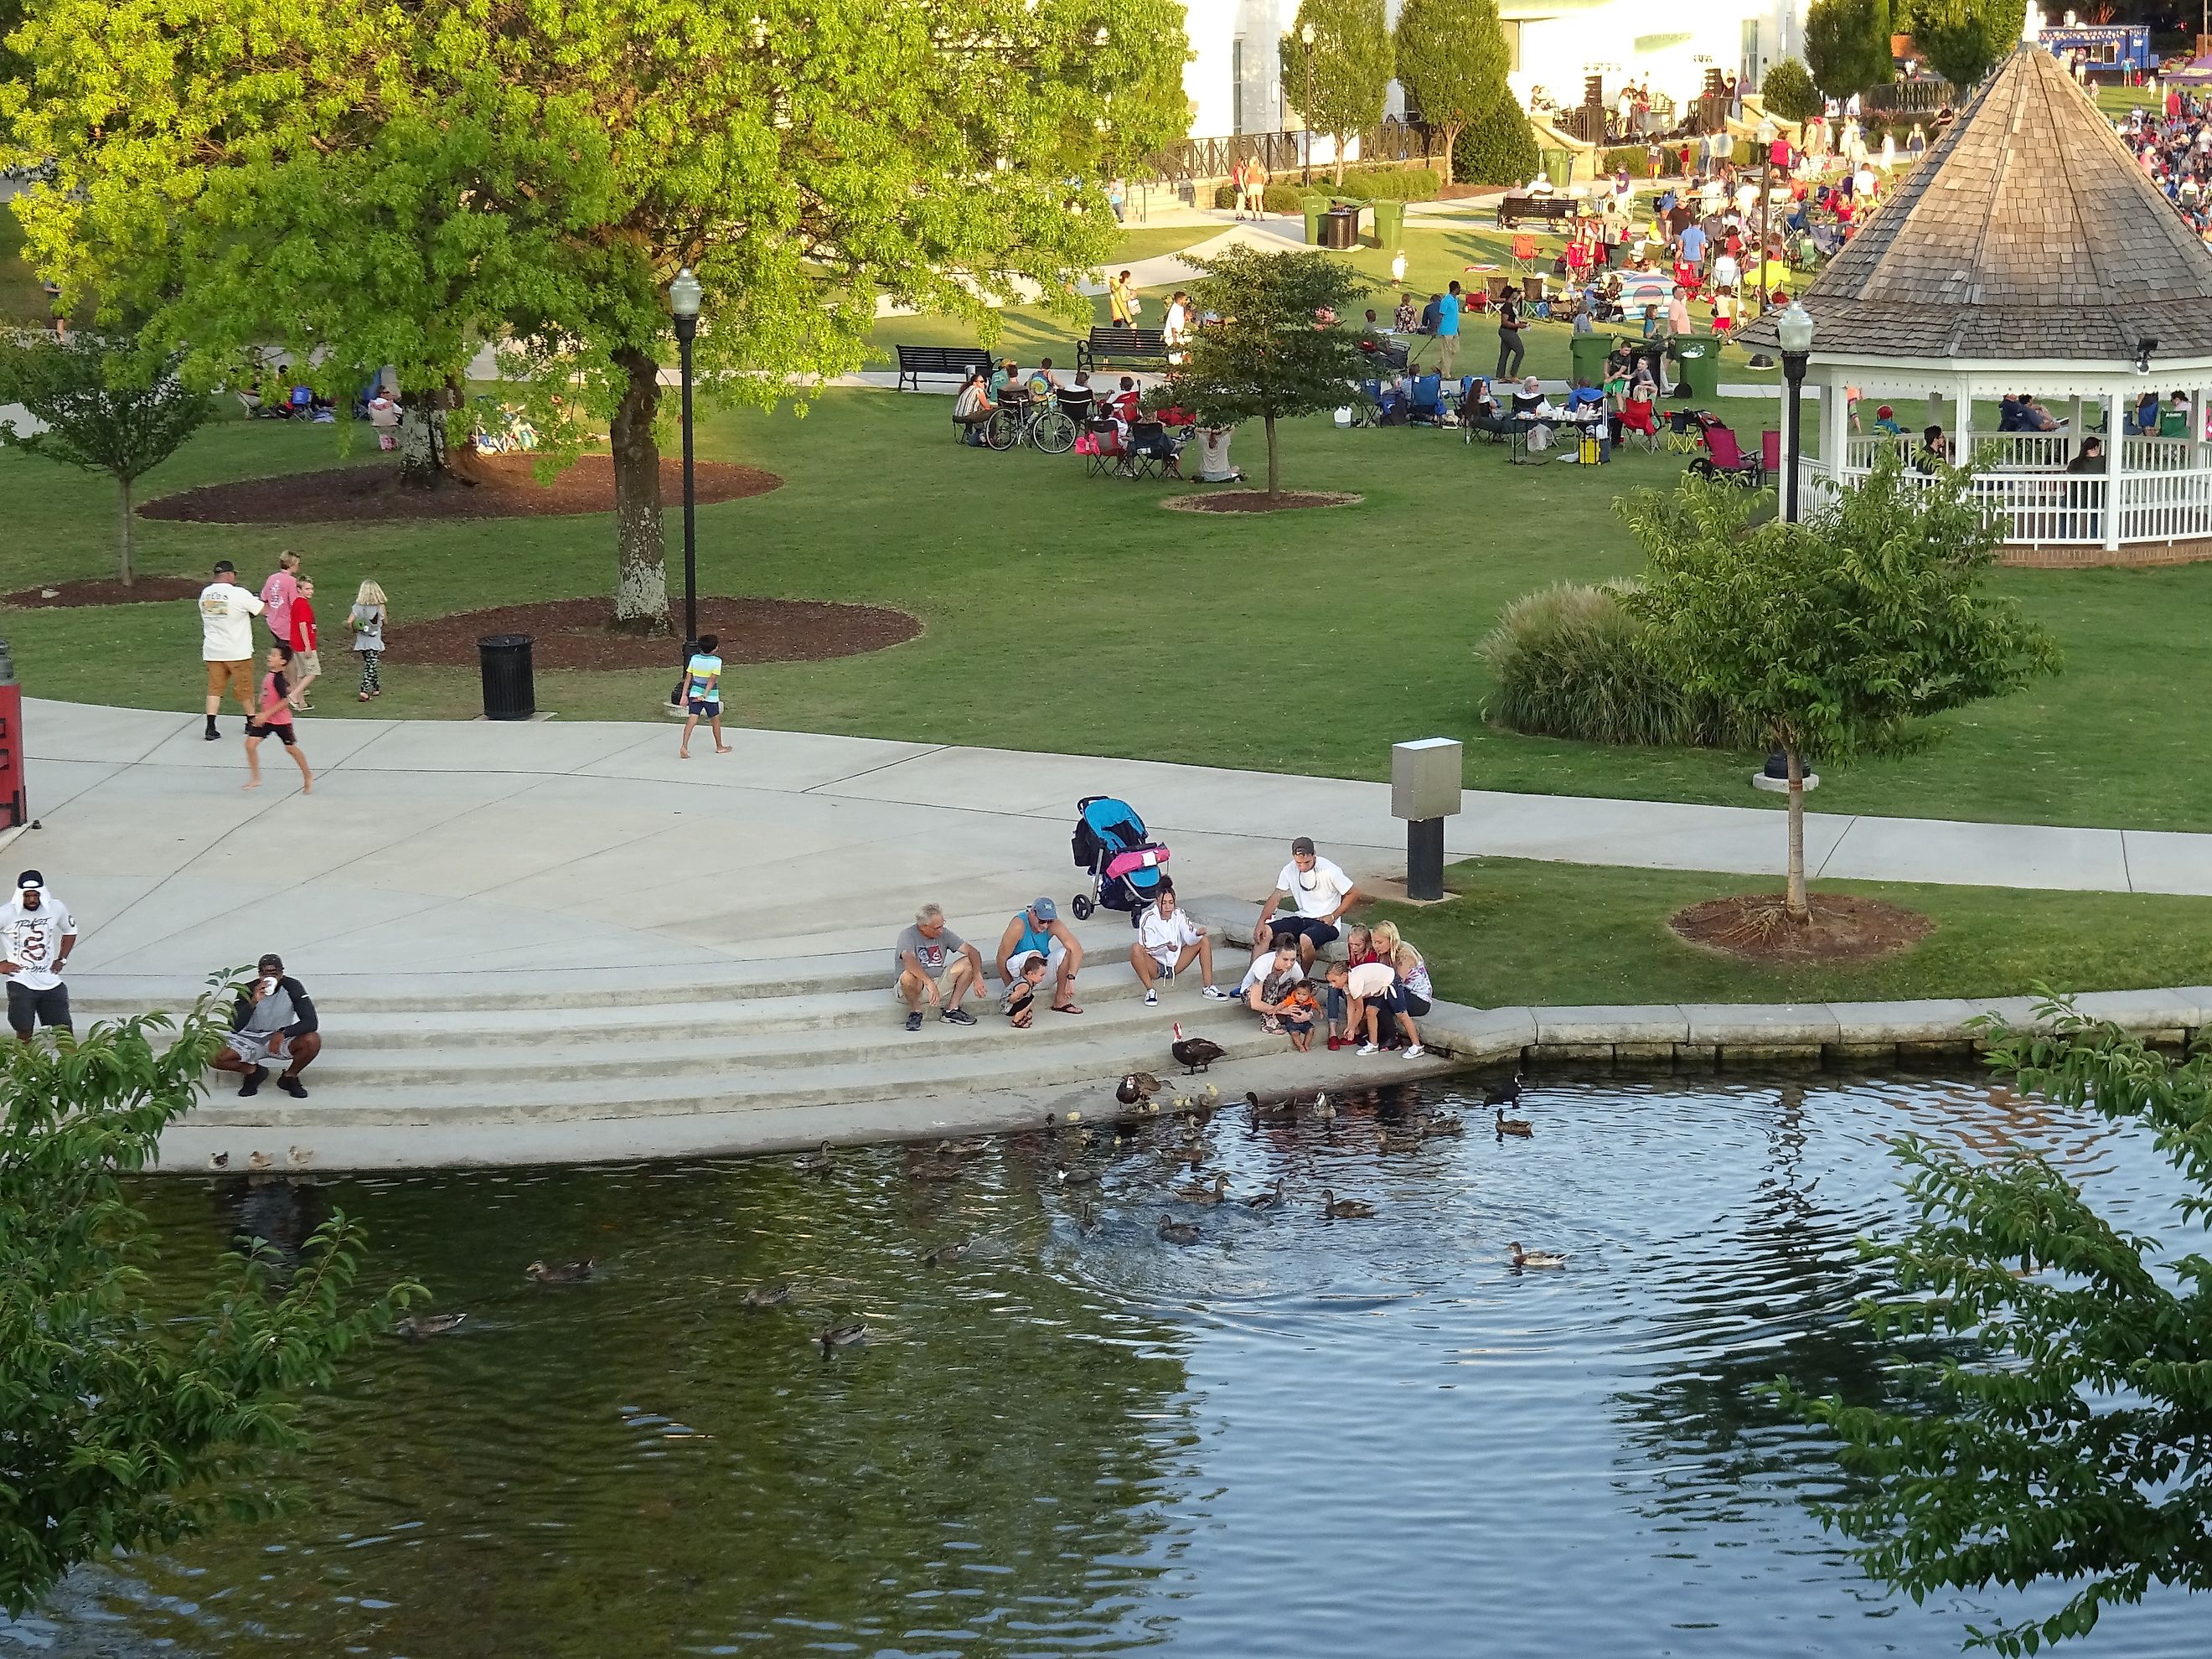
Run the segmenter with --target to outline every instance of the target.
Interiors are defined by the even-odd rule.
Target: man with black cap
[[[215,564],[212,582],[202,591],[197,602],[204,632],[203,656],[206,671],[206,739],[214,741],[219,737],[216,719],[226,688],[233,692],[250,722],[254,719],[256,690],[253,670],[254,647],[251,618],[264,611],[264,602],[251,591],[237,584],[234,563],[226,559]]]
[[[9,1020],[21,1042],[31,1042],[37,1024],[73,1031],[67,989],[59,975],[77,939],[74,921],[65,906],[46,891],[41,872],[33,868],[19,874],[14,900],[0,911],[0,974],[6,976]]]
[[[236,1000],[228,1044],[210,1062],[216,1069],[244,1074],[238,1095],[252,1097],[270,1075],[263,1061],[272,1057],[289,1062],[278,1079],[278,1086],[296,1099],[307,1097],[298,1074],[318,1055],[320,1047],[318,1018],[313,1001],[297,980],[285,975],[282,959],[272,952],[260,958],[253,983]]]

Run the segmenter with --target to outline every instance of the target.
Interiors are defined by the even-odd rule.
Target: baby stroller
[[[1699,427],[1706,453],[1691,460],[1688,470],[1710,480],[1723,479],[1741,487],[1756,489],[1765,486],[1765,471],[1761,457],[1744,454],[1732,429],[1716,416],[1699,410],[1693,416]]]
[[[1158,897],[1163,869],[1171,857],[1168,848],[1150,842],[1142,817],[1126,802],[1110,796],[1083,799],[1072,837],[1073,864],[1095,878],[1092,893],[1076,895],[1071,906],[1078,920],[1086,919],[1100,908],[1126,911],[1133,927],[1142,911]]]

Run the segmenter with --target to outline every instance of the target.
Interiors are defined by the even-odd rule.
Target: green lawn
[[[1904,905],[1933,919],[1936,930],[1912,951],[1878,964],[1780,971],[1760,969],[1681,942],[1665,925],[1679,909],[1713,896],[1777,891],[1779,882],[1729,874],[1639,871],[1506,860],[1475,860],[1447,870],[1448,902],[1425,908],[1376,903],[1359,910],[1361,920],[1392,919],[1424,953],[1442,996],[1480,1006],[1881,1000],[2031,994],[2039,983],[2068,989],[2133,989],[2204,983],[2212,979],[2212,899],[1852,882],[1818,882],[1814,891],[1857,894]]]
[[[1547,582],[1626,574],[1640,562],[1612,506],[1620,489],[1674,481],[1680,458],[1631,452],[1606,471],[1506,465],[1504,452],[1432,430],[1337,431],[1320,419],[1291,425],[1283,443],[1291,483],[1364,492],[1364,506],[1279,519],[1218,520],[1161,511],[1161,485],[1087,477],[1079,458],[972,451],[952,443],[944,398],[836,391],[801,419],[757,412],[713,416],[700,431],[700,454],[769,466],[788,481],[775,493],[699,512],[703,591],[883,602],[915,611],[926,632],[902,647],[838,662],[738,668],[730,676],[734,719],[793,728],[1381,777],[1392,740],[1431,733],[1464,738],[1470,787],[1770,805],[1747,787],[1748,757],[1692,751],[1617,750],[1498,732],[1481,720],[1486,682],[1472,649],[1510,599]],[[2070,662],[2064,677],[1946,721],[1950,739],[1923,755],[1824,769],[1823,811],[2180,829],[2212,829],[2212,796],[2197,768],[2212,700],[2212,565],[2141,571],[2002,572],[1995,580],[2058,631]],[[611,590],[611,520],[604,518],[270,529],[141,521],[141,569],[198,575],[227,555],[256,581],[285,546],[301,548],[334,615],[364,575],[386,586],[398,617]],[[0,618],[28,690],[50,696],[190,709],[201,696],[194,613],[180,604],[9,613]],[[0,591],[112,570],[112,496],[106,483],[28,456],[0,453]],[[146,497],[203,482],[330,464],[345,429],[229,421],[213,425],[145,483]],[[665,690],[665,672],[541,675],[539,705],[572,717],[649,718]],[[477,708],[474,672],[388,665],[378,715],[463,717]],[[1774,416],[1771,403],[1725,410],[1746,434]],[[1238,434],[1236,455],[1249,469],[1260,451],[1257,428]],[[324,706],[332,718],[355,710],[333,682]]]

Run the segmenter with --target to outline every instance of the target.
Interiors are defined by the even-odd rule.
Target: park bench
[[[952,376],[963,381],[971,372],[980,370],[988,374],[994,366],[991,354],[977,347],[900,344],[896,347],[899,368],[898,389],[907,389],[909,383],[919,392],[919,377],[924,374]]]
[[[1577,204],[1574,198],[1565,196],[1540,196],[1510,193],[1502,199],[1497,210],[1496,225],[1499,230],[1510,230],[1522,219],[1539,220],[1553,224],[1571,221],[1577,216]]]
[[[1077,343],[1076,359],[1078,370],[1088,371],[1104,362],[1157,362],[1164,366],[1168,360],[1168,352],[1160,330],[1105,325],[1091,327],[1087,340]]]

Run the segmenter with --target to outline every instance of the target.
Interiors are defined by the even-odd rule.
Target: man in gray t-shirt
[[[896,948],[894,994],[908,1006],[906,1029],[911,1032],[921,1029],[924,1001],[938,1004],[945,1022],[971,1026],[975,1021],[959,1004],[983,984],[983,963],[977,950],[948,928],[941,908],[933,902],[917,911],[915,922],[900,933]]]

